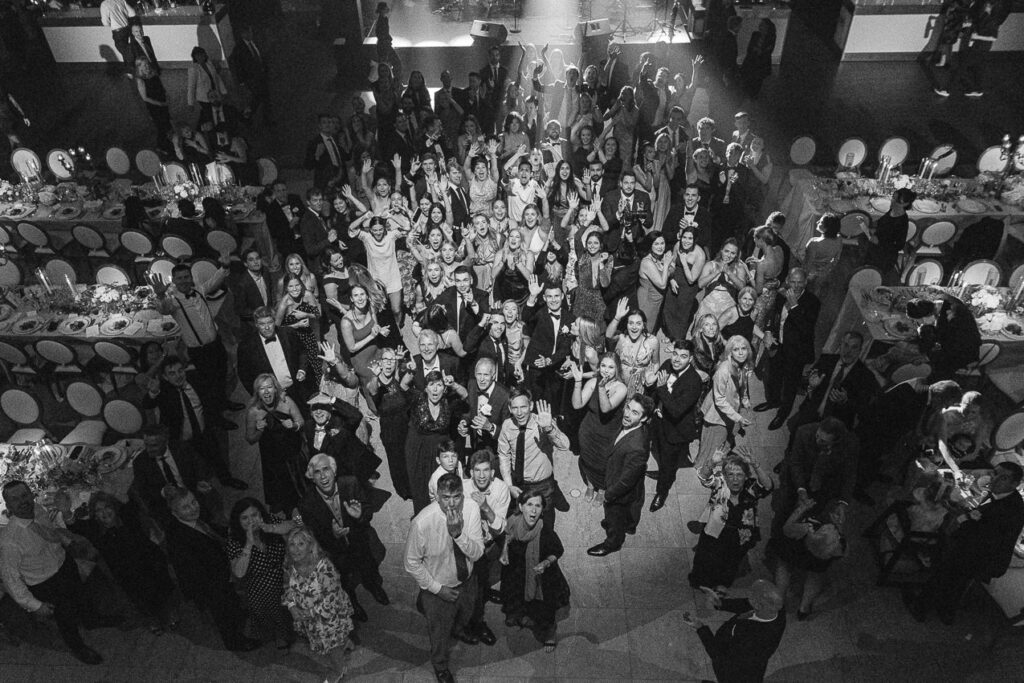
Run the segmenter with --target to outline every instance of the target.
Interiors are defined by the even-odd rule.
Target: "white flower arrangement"
[[[15,186],[8,181],[4,180],[0,180],[0,201],[5,202],[14,202],[17,198],[17,190]]]
[[[976,309],[990,311],[997,309],[1001,302],[1001,296],[998,290],[991,286],[985,285],[972,292],[970,300],[970,306]]]

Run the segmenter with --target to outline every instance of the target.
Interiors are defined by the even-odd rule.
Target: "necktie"
[[[469,579],[470,573],[470,564],[468,559],[452,538],[452,546],[455,562],[457,574],[457,578],[460,584]]]
[[[336,144],[333,137],[326,137],[326,143],[332,163],[336,167],[340,165],[338,151]]]
[[[247,44],[255,57],[259,62],[261,59],[261,54],[256,46],[253,41],[247,41]]]
[[[497,345],[497,349],[499,354],[500,367],[504,367],[506,361],[505,360],[506,356],[505,347],[500,341]]]
[[[818,411],[820,415],[824,416],[826,406],[829,401],[829,396],[832,391],[840,385],[845,375],[846,367],[844,363],[840,362],[837,365],[828,385]]]
[[[265,345],[268,345],[276,341],[277,339],[276,335],[270,337],[265,339],[264,342]]]
[[[202,425],[184,388],[180,388],[179,390],[185,413],[191,427],[192,433],[192,437],[195,438],[202,432]]]
[[[166,455],[163,455],[160,459],[161,468],[163,472],[166,482],[172,485],[179,486],[182,484],[175,475]]]
[[[516,442],[515,459],[513,473],[513,485],[518,485],[522,483],[523,479],[525,456],[525,445],[527,426],[519,426],[519,432]]]

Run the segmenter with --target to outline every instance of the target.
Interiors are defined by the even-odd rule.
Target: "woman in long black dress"
[[[414,513],[418,513],[429,504],[428,485],[430,477],[436,467],[436,458],[438,446],[453,436],[453,411],[445,397],[448,385],[462,398],[466,398],[466,390],[449,379],[446,386],[446,380],[439,371],[430,371],[425,378],[425,389],[412,406],[405,446],[405,455],[409,481],[414,507]]]
[[[158,634],[175,626],[178,620],[178,606],[174,596],[175,587],[168,570],[167,558],[144,527],[137,506],[131,502],[124,504],[110,494],[101,491],[94,494],[89,503],[90,519],[73,524],[72,530],[88,538],[99,552],[120,587],[124,590],[132,604],[151,622],[151,631]]]
[[[404,500],[410,500],[412,496],[406,459],[406,442],[409,428],[410,400],[409,391],[414,376],[410,373],[400,371],[402,358],[394,348],[385,348],[378,351],[370,366],[373,376],[369,382],[368,389],[376,407],[380,422],[380,436],[387,457],[389,471],[394,492]]]
[[[269,509],[290,515],[297,505],[300,498],[301,474],[298,470],[302,441],[301,431],[304,421],[296,404],[281,389],[274,375],[266,373],[257,376],[253,384],[253,396],[246,413],[246,440],[251,444],[259,443],[260,458],[263,481],[264,499]]]
[[[574,363],[571,368],[574,385],[572,396],[572,404],[577,410],[586,406],[586,411],[579,429],[580,456],[579,467],[582,478],[587,487],[584,498],[587,502],[602,501],[605,487],[605,467],[609,450],[609,444],[613,442],[621,427],[622,414],[627,388],[622,376],[620,361],[614,352],[606,352],[600,356],[598,369],[589,379],[585,379],[585,370]]]
[[[326,271],[322,279],[322,283],[327,311],[327,316],[333,326],[338,327],[340,337],[340,322],[342,317],[351,307],[351,296],[350,292],[352,285],[348,268],[348,258],[345,252],[329,248],[326,253]]]
[[[549,652],[556,646],[556,618],[558,610],[569,605],[570,588],[558,564],[564,550],[556,531],[543,522],[544,500],[542,495],[528,490],[521,493],[517,502],[519,512],[507,520],[507,538],[500,559],[502,565],[501,578],[502,609],[506,616],[505,625],[532,628],[538,639]]]
[[[318,344],[321,338],[320,325],[321,312],[316,297],[316,292],[307,288],[301,277],[289,273],[283,278],[281,298],[275,312],[276,325],[288,327],[293,330],[306,352],[310,360],[312,386],[319,388],[322,375],[322,362],[318,359],[320,352]]]
[[[706,254],[703,248],[696,244],[695,229],[687,227],[680,232],[675,250],[675,267],[669,275],[669,285],[665,292],[662,313],[664,332],[669,339],[676,340],[686,338],[696,305],[696,297],[699,291],[698,281],[706,261]]]
[[[273,637],[279,649],[287,649],[295,639],[290,613],[282,606],[283,581],[283,564],[285,557],[285,544],[283,539],[294,527],[294,523],[279,516],[271,516],[256,498],[246,497],[238,501],[233,508],[229,520],[229,534],[226,545],[226,550],[234,577],[243,582],[248,613],[264,636]]]

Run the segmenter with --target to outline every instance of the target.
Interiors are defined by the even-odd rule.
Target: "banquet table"
[[[838,353],[844,334],[849,331],[859,331],[865,335],[862,357],[867,359],[871,346],[876,342],[894,343],[909,338],[893,334],[894,324],[903,324],[916,331],[917,324],[906,317],[905,312],[891,311],[873,296],[875,287],[857,288],[849,290],[823,349],[824,353]],[[1005,324],[1013,321],[1024,327],[1024,319],[1008,315],[1001,311],[978,317],[982,341],[999,343],[1000,352],[990,365],[991,369],[1024,365],[1024,336],[1014,336],[1003,330]],[[954,288],[927,286],[893,287],[884,288],[901,297],[927,296],[930,292],[943,292],[954,295]],[[1007,288],[999,288],[1002,293]]]
[[[855,209],[866,211],[875,222],[884,212],[872,205],[870,196],[858,196],[851,199],[825,196],[815,187],[824,179],[800,168],[790,173],[790,190],[780,206],[788,218],[782,232],[784,238],[794,253],[803,258],[807,242],[813,236],[817,222],[822,215],[829,211],[841,215]],[[970,197],[984,206],[984,211],[970,212],[961,209],[956,201],[938,202],[938,212],[923,212],[913,207],[907,212],[910,220],[916,224],[919,232],[926,226],[939,221],[952,221],[960,231],[986,217],[1002,220],[1007,228],[1013,224],[1024,222],[1024,209],[1001,201],[982,197]]]

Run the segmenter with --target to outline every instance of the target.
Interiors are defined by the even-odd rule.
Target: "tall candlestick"
[[[65,278],[68,289],[73,298],[77,294],[73,284],[70,279],[69,275],[65,273]]]

